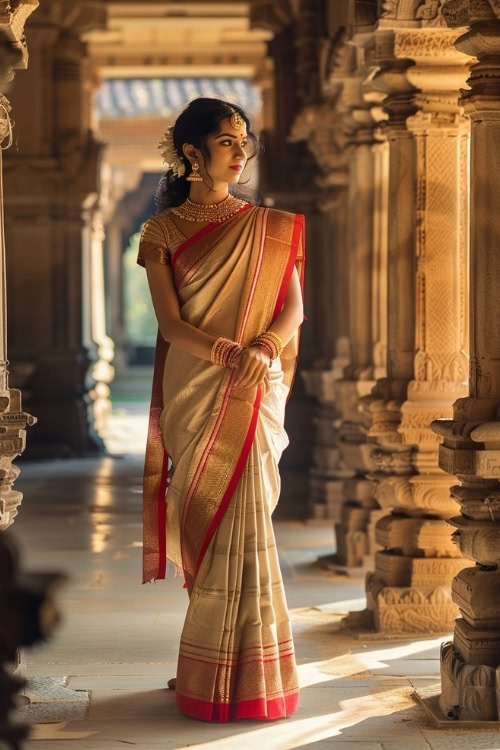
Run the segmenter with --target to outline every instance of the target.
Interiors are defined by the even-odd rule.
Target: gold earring
[[[192,165],[192,171],[186,179],[186,181],[194,181],[198,182],[199,181],[203,181],[202,177],[201,176],[198,171],[199,169],[199,165],[196,161]]]

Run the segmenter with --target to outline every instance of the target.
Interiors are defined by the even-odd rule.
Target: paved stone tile
[[[175,674],[179,639],[187,604],[187,594],[175,577],[145,587],[140,583],[142,534],[140,512],[142,458],[88,459],[26,464],[16,485],[27,494],[13,529],[24,550],[24,566],[35,570],[64,569],[70,577],[59,598],[64,620],[51,642],[26,652],[28,677],[39,679],[37,690],[48,702],[24,706],[39,723],[33,724],[33,736],[26,744],[27,750],[111,750],[129,745],[145,750],[176,750],[196,746],[196,750],[291,750],[298,748],[354,750],[500,750],[499,736],[479,732],[451,734],[435,732],[412,698],[413,685],[437,680],[439,673],[439,639],[412,641],[362,641],[339,629],[341,612],[363,606],[364,581],[332,575],[314,567],[315,556],[332,544],[332,528],[306,525],[298,521],[275,522],[278,548],[285,563],[285,585],[293,625],[301,688],[299,710],[290,718],[274,722],[237,721],[222,725],[192,720],[177,713],[174,692],[166,690],[166,681]],[[62,677],[68,676],[67,691],[90,691],[89,714],[69,714],[74,702],[63,700],[69,694],[49,694],[49,686],[63,688]],[[81,700],[76,708],[81,711],[86,702]]]
[[[323,740],[318,742],[306,743],[296,747],[307,748],[307,750],[384,750],[384,746],[378,742],[354,742],[333,739],[329,740]]]
[[[367,670],[368,670],[374,675],[384,675],[408,677],[413,676],[435,678],[439,678],[439,661],[435,660],[425,660],[421,659],[409,660],[402,659],[387,663],[379,661],[375,659],[366,658],[361,660]]]
[[[152,663],[128,662],[90,663],[86,664],[52,663],[40,661],[36,663],[31,662],[29,668],[30,675],[37,676],[47,676],[48,671],[54,676],[68,675],[70,680],[74,677],[84,677],[129,676],[150,676],[154,678],[162,678],[169,679],[175,671],[177,661]]]
[[[167,685],[168,676],[175,676],[176,668],[176,664],[171,664],[169,671],[163,670],[163,673],[159,675],[143,674],[145,675],[111,675],[105,676],[89,675],[68,678],[68,686],[75,690],[126,690],[133,691],[142,690],[144,691],[166,689]]]
[[[83,687],[79,688],[67,686],[67,677],[36,677],[30,676],[22,692],[33,703],[45,703],[57,701],[61,702],[63,701],[72,702],[83,701],[88,702],[88,696],[87,689]]]
[[[71,746],[76,750],[123,750],[128,746],[122,741],[99,741],[98,749],[96,746],[96,741],[92,739],[85,739],[74,742],[73,741]],[[26,746],[27,750],[57,750],[61,747],[61,743],[54,745],[54,739],[43,741],[28,739]],[[65,740],[68,742],[71,740]]]
[[[487,730],[438,730],[422,731],[431,749],[432,750],[499,750],[500,746],[500,731],[491,732]]]
[[[92,689],[89,715],[89,719],[93,721],[105,720],[112,721],[116,719],[138,720],[146,723],[153,717],[162,716],[166,719],[178,714],[175,702],[175,692],[165,688],[160,689],[126,690]]]
[[[86,718],[88,706],[87,701],[79,701],[75,702],[63,701],[56,701],[49,703],[34,703],[19,707],[15,712],[14,717],[16,721],[32,724],[39,723],[49,723],[78,720]]]

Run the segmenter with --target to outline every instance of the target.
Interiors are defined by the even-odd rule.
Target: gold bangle
[[[242,348],[240,344],[224,337],[218,337],[212,346],[211,353],[211,363],[217,366],[226,367],[231,366],[232,361],[238,351]]]
[[[283,350],[283,343],[281,339],[278,335],[271,331],[265,331],[258,336],[256,340],[261,340],[266,341],[272,346],[274,353],[274,359],[280,356]]]

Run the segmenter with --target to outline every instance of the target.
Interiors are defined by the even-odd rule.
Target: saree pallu
[[[236,372],[215,366],[163,341],[158,335],[144,479],[144,582],[165,577],[167,558],[182,569],[190,600],[180,644],[176,690],[179,711],[200,719],[219,721],[241,718],[275,719],[287,716],[297,708],[298,682],[290,623],[271,520],[281,490],[278,462],[289,441],[283,426],[285,407],[295,375],[300,328],[270,368],[267,387],[235,387]],[[281,310],[294,266],[304,287],[304,216],[246,204],[240,212],[221,224],[209,225],[174,249],[167,247],[173,223],[167,216],[154,217],[146,224],[141,239],[138,263],[148,258],[171,264],[182,319],[213,336],[226,336],[246,346],[262,331],[268,328]]]

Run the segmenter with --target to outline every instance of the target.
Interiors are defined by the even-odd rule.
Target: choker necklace
[[[198,204],[193,202],[188,198],[179,206],[173,207],[170,211],[181,218],[195,222],[208,222],[213,223],[221,222],[232,216],[240,209],[247,204],[247,201],[235,197],[229,194],[223,201],[213,204]]]

